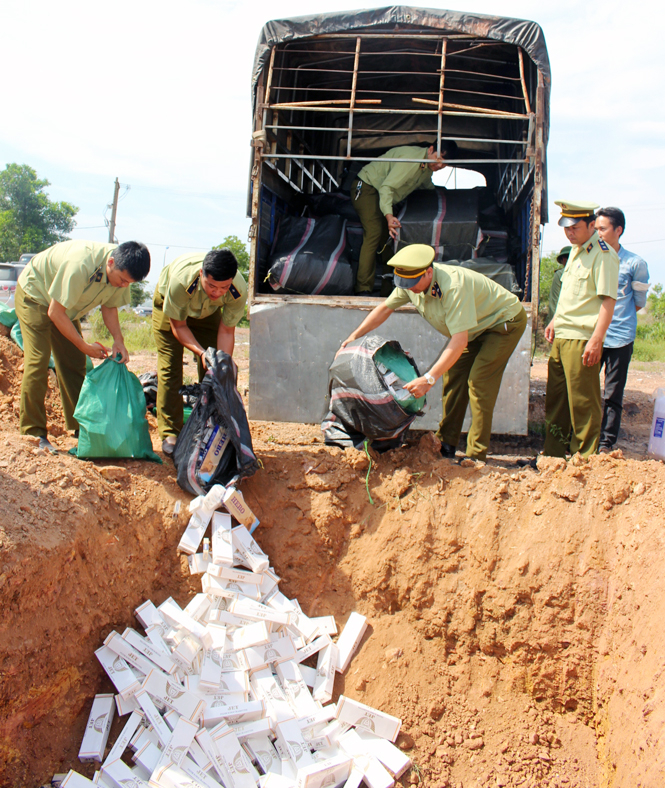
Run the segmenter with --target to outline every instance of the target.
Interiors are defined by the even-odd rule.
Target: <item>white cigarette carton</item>
[[[234,547],[240,554],[249,567],[254,572],[262,572],[269,567],[269,561],[268,557],[261,549],[257,543],[250,534],[246,527],[242,526],[238,526],[232,530],[232,538]]]
[[[114,694],[98,694],[94,698],[78,757],[82,763],[94,761],[102,762],[115,710]]]
[[[197,722],[207,704],[196,695],[186,690],[172,681],[159,671],[153,670],[147,676],[141,688],[167,706],[193,722]]]
[[[174,763],[168,762],[164,764],[160,762],[150,777],[149,784],[150,788],[202,788],[201,784],[178,766]]]
[[[335,786],[347,780],[351,770],[353,762],[352,759],[345,755],[339,755],[321,762],[316,762],[298,770],[297,779],[297,788],[324,788],[324,786]]]
[[[201,574],[207,571],[209,566],[211,565],[211,560],[202,553],[196,553],[187,557],[190,574],[191,575]]]
[[[219,788],[219,783],[212,776],[207,774],[207,770],[198,765],[195,760],[186,755],[180,765],[180,768],[199,783],[205,788]],[[193,743],[200,751],[200,748],[194,741]],[[208,767],[211,768],[212,764]]]
[[[183,612],[190,616],[195,620],[200,622],[204,620],[208,611],[212,605],[212,599],[202,592],[194,596],[188,603],[184,609]]]
[[[399,779],[410,767],[412,763],[411,759],[397,747],[384,738],[380,738],[363,728],[358,728],[357,731],[353,731],[363,744],[367,752],[377,758],[383,765],[387,769],[391,772],[395,779]],[[351,735],[352,731],[349,731],[345,736]]]
[[[223,498],[223,503],[229,513],[244,526],[252,531],[259,525],[259,521],[245,501],[241,493],[232,487],[228,487]]]
[[[256,735],[245,739],[244,745],[249,752],[251,756],[257,763],[264,773],[281,774],[281,759],[270,739],[267,735]]]
[[[201,644],[191,636],[185,636],[178,644],[172,652],[172,658],[175,665],[182,671],[187,671],[191,670],[198,654],[201,649]]]
[[[348,778],[343,787],[344,788],[359,788],[362,782],[364,777],[363,772],[354,765]]]
[[[215,771],[223,784],[227,788],[233,788],[234,784],[226,767],[225,762],[216,746],[208,729],[202,727],[196,735],[196,739],[205,754],[210,760]]]
[[[109,778],[117,788],[128,788],[129,785],[132,788],[149,788],[148,783],[138,777],[135,772],[131,769],[121,760],[119,759],[105,764],[102,768],[102,775]]]
[[[228,609],[231,613],[256,620],[268,621],[283,626],[288,625],[292,614],[277,611],[257,601],[250,600],[240,597],[234,600]]]
[[[178,550],[187,554],[194,555],[198,549],[206,530],[212,516],[212,512],[207,512],[201,509],[193,513],[178,545]]]
[[[321,634],[336,635],[338,630],[334,616],[331,615],[325,616],[314,617],[309,620],[316,625]]]
[[[265,669],[254,672],[250,679],[250,685],[253,689],[258,697],[266,702],[267,710],[267,714],[270,719],[273,726],[279,722],[291,719],[295,716],[282,690],[277,683],[272,673],[269,669]]]
[[[156,626],[161,630],[164,636],[169,628],[162,615],[151,601],[147,600],[135,610],[135,615],[146,631],[149,627]]]
[[[189,758],[195,763],[197,767],[201,769],[205,772],[209,771],[212,767],[212,763],[195,739],[190,745],[189,751],[185,761]]]
[[[60,788],[90,788],[95,785],[92,781],[77,772],[71,769],[60,783]]]
[[[315,763],[315,762],[303,737],[301,729],[296,719],[290,720],[278,723],[275,727],[276,737],[282,749],[295,764],[298,769]]]
[[[159,607],[162,614],[166,620],[175,626],[184,628],[197,640],[205,647],[212,647],[212,641],[203,624],[197,621],[191,616],[184,611],[173,600],[168,600]]]
[[[229,566],[233,566],[233,549],[231,532],[232,528],[231,516],[225,513],[217,512],[213,515],[212,526],[212,564],[219,566],[224,565]]]
[[[361,641],[367,627],[367,618],[355,612],[352,612],[347,621],[342,632],[337,641],[338,655],[338,663],[336,667],[337,671],[343,673],[346,671],[353,656]]]
[[[96,649],[95,654],[97,658],[119,693],[125,699],[130,698],[140,687],[141,682],[133,672],[126,661],[106,646]]]
[[[257,621],[255,623],[241,627],[229,633],[233,650],[242,650],[253,647],[265,645],[270,643],[270,635],[265,621]]]
[[[179,766],[187,753],[192,742],[199,728],[198,724],[192,722],[184,717],[180,717],[173,731],[169,740],[163,750],[156,769],[163,767],[170,763],[173,763]]]
[[[276,671],[288,701],[297,717],[305,717],[315,714],[319,711],[320,706],[313,698],[304,679],[299,665],[295,662],[289,660],[276,664]]]
[[[134,694],[126,700],[119,694],[115,696],[117,712],[120,717],[137,710],[140,710],[140,705],[136,702]]]
[[[269,717],[264,717],[254,721],[230,725],[230,726],[239,740],[242,741],[250,737],[258,735],[267,735],[273,732]]]
[[[203,724],[207,727],[214,727],[224,720],[228,724],[238,724],[252,721],[263,718],[265,711],[265,703],[262,701],[249,701],[241,704],[227,704],[223,702],[216,705],[208,704],[203,714]]]
[[[220,597],[232,600],[238,598],[241,592],[236,583],[234,588],[228,588],[229,584],[226,580],[218,578],[213,575],[207,573],[202,576],[201,581],[203,592],[214,597]]]
[[[214,484],[203,498],[201,506],[204,509],[212,512],[221,506],[226,490],[224,486],[220,484]]]
[[[291,600],[279,591],[276,591],[270,594],[269,598],[265,600],[265,604],[270,607],[281,612],[290,613],[296,613],[301,612],[296,600]]]
[[[249,670],[249,665],[244,655],[244,651],[234,651],[225,649],[221,661],[221,666],[222,674],[230,672],[234,673],[240,671],[245,671]]]
[[[241,584],[257,585],[260,586],[263,578],[263,573],[256,573],[251,571],[238,569],[229,566],[219,565],[211,565],[209,573],[217,577]]]
[[[303,730],[310,728],[317,725],[324,724],[335,718],[336,712],[336,703],[331,703],[319,709],[314,713],[298,719],[298,722]],[[299,667],[302,671],[302,666]]]
[[[204,650],[199,685],[203,690],[209,690],[216,691],[220,684],[222,675],[221,664],[223,657],[223,648],[213,648]]]
[[[296,651],[291,638],[287,636],[272,640],[268,643],[260,647],[246,648],[244,652],[251,670],[259,670],[264,668],[273,663],[279,664],[285,662],[290,661],[294,658]]]
[[[147,691],[143,689],[136,694],[135,697],[152,726],[161,746],[165,746],[171,735],[171,731],[159,713]]]
[[[163,719],[167,724],[172,732],[177,724],[177,723],[181,717],[178,713],[171,709],[163,715]]]
[[[127,628],[123,633],[122,638],[128,642],[135,650],[142,654],[164,672],[172,674],[177,668],[172,659],[158,649],[148,640],[131,628]]]
[[[144,718],[143,712],[138,711],[134,711],[125,725],[123,729],[110,750],[106,760],[110,762],[121,757],[135,733]]]
[[[255,623],[256,619],[245,618],[238,614],[232,613],[228,609],[224,610],[216,610],[212,611],[213,615],[211,615],[210,623],[229,628],[236,628],[246,626]]]
[[[146,675],[153,669],[158,669],[154,663],[138,651],[119,635],[116,631],[112,631],[104,640],[104,644],[112,651],[123,658],[130,666],[138,671],[142,674]]]
[[[261,776],[259,780],[259,788],[296,788],[296,781],[292,778],[270,772],[270,773]]]
[[[354,765],[363,771],[364,780],[370,788],[391,788],[395,784],[391,774],[386,770],[376,758],[370,755],[359,756],[354,759]]]
[[[289,625],[291,629],[295,630],[295,634],[300,634],[309,642],[317,637],[321,634],[318,627],[314,621],[305,615],[302,611],[299,611],[291,614]]]
[[[263,602],[277,589],[277,580],[274,579],[274,575],[267,570],[261,574],[261,582],[259,588]]]
[[[337,708],[337,719],[360,728],[364,728],[377,736],[394,742],[398,736],[401,725],[401,720],[388,714],[349,698],[345,696],[341,696],[338,701]]]
[[[306,684],[309,688],[313,688],[316,682],[317,673],[315,668],[311,668],[307,666],[300,664],[301,673]]]
[[[256,788],[259,776],[248,757],[242,748],[233,730],[226,723],[221,723],[210,732],[214,743],[222,757],[235,788]]]
[[[171,654],[171,649],[164,639],[164,631],[160,626],[152,625],[146,629],[146,636],[153,646],[161,651],[170,658]]]
[[[318,653],[317,670],[317,680],[313,689],[313,698],[322,703],[328,703],[332,698],[337,661],[337,646],[331,643]]]

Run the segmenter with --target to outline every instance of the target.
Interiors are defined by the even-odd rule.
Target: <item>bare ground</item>
[[[515,457],[534,455],[539,446],[547,365],[538,360],[532,369],[532,434],[526,438],[499,436],[485,468],[462,468],[440,458],[429,435],[414,434],[407,446],[374,459],[367,482],[368,460],[361,452],[324,447],[318,427],[252,422],[254,446],[265,467],[242,487],[262,523],[255,534],[282,578],[283,593],[298,598],[307,614],[334,614],[341,626],[354,609],[368,616],[371,626],[354,661],[334,688],[404,719],[400,743],[416,764],[401,783],[474,788],[501,786],[654,787],[665,785],[665,665],[660,624],[665,614],[663,533],[665,466],[644,456],[652,409],[647,395],[664,382],[664,365],[633,365],[625,401],[635,404],[625,419],[619,452],[586,462],[541,461],[539,472],[515,468]],[[176,552],[189,497],[177,487],[172,464],[82,462],[66,454],[46,455],[16,431],[21,357],[16,347],[0,337],[0,487],[3,505],[0,535],[0,785],[36,787],[55,773],[72,767],[91,775],[76,757],[92,694],[112,689],[92,654],[109,631],[133,623],[133,609],[148,597],[158,604],[170,595],[183,604],[198,589]],[[74,444],[62,427],[57,391],[50,392],[49,409],[55,440],[64,449]],[[239,345],[240,391],[247,388],[247,345]],[[131,362],[136,371],[149,370],[155,359],[139,354]],[[153,417],[149,416],[154,447],[160,448]],[[183,501],[181,514],[173,516],[177,500]]]

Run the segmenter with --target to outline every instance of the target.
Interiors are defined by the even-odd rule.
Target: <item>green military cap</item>
[[[566,263],[572,248],[569,244],[566,246],[562,247],[559,253],[556,258],[558,263],[562,265]]]
[[[582,219],[589,219],[593,217],[595,212],[599,207],[597,203],[579,201],[575,202],[559,200],[554,202],[562,208],[562,215],[558,222],[559,226],[566,227],[572,226]]]
[[[397,287],[408,289],[414,287],[426,272],[434,260],[435,252],[433,247],[423,244],[412,244],[399,250],[387,264],[395,268],[394,282]]]

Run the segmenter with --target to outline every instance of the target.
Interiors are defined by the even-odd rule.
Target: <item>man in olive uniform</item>
[[[391,149],[377,160],[369,163],[361,169],[351,188],[352,204],[360,219],[363,229],[363,239],[355,288],[356,294],[370,295],[374,286],[377,250],[386,247],[389,237],[396,238],[401,224],[393,213],[394,206],[414,191],[420,189],[435,189],[431,174],[446,167],[445,159],[453,156],[458,147],[454,141],[442,141],[440,157],[434,147],[400,146]],[[415,159],[419,161],[386,161],[386,159]]]
[[[163,452],[172,455],[177,436],[183,427],[183,401],[180,393],[183,383],[183,347],[191,350],[198,359],[198,374],[201,381],[205,372],[204,354],[209,346],[233,355],[236,326],[243,316],[247,297],[247,284],[238,269],[237,259],[229,249],[209,251],[206,255],[194,254],[180,256],[162,270],[153,300],[153,329],[158,355],[157,417]]]
[[[145,279],[150,270],[150,253],[144,245],[133,241],[119,245],[77,240],[57,244],[33,257],[19,277],[15,297],[16,311],[20,324],[24,345],[24,371],[21,389],[20,422],[21,433],[40,437],[40,448],[56,451],[47,439],[45,400],[48,383],[48,365],[52,352],[54,359],[67,430],[79,430],[73,415],[86,372],[86,356],[99,359],[120,354],[126,364],[128,357],[119,323],[118,308],[130,303],[129,284]],[[97,306],[101,307],[102,319],[114,339],[111,351],[99,343],[88,344],[81,336],[80,319]]]
[[[600,365],[605,335],[612,320],[617,293],[619,266],[618,254],[599,237],[595,229],[595,214],[598,204],[582,202],[555,201],[563,210],[559,222],[572,246],[562,279],[560,296],[554,317],[545,330],[545,337],[552,345],[548,366],[548,378],[546,394],[546,431],[544,455],[565,457],[568,449],[573,454],[579,451],[586,458],[598,450],[602,412],[600,388]]]
[[[490,440],[493,413],[504,370],[526,327],[528,316],[516,296],[484,275],[459,266],[432,263],[435,253],[431,246],[415,244],[402,248],[389,263],[395,270],[394,279],[396,288],[384,303],[375,308],[355,331],[342,343],[342,347],[377,328],[399,307],[411,303],[436,330],[450,339],[441,355],[428,372],[405,386],[415,398],[422,397],[430,390],[439,377],[443,377],[443,414],[437,435],[441,443],[441,452],[444,457],[453,458],[461,433],[467,406],[471,408],[472,424],[467,436],[466,457],[485,461]]]
[[[547,325],[551,322],[554,316],[560,293],[561,287],[561,281],[566,264],[572,247],[568,244],[561,249],[556,259],[560,267],[554,273],[550,289],[548,304],[548,312]]]

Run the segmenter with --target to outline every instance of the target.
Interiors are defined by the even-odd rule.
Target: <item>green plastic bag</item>
[[[16,320],[11,329],[10,334],[11,339],[18,345],[21,350],[24,349],[20,322]],[[94,364],[89,356],[86,356],[86,375],[94,368]],[[50,355],[48,367],[51,369],[55,370],[54,356]]]
[[[9,308],[4,304],[0,302],[0,323],[4,325],[10,329],[18,320],[16,313],[14,308]]]
[[[399,380],[399,385],[397,389],[401,395],[399,399],[393,396],[402,408],[409,413],[417,413],[421,411],[425,403],[425,397],[416,398],[408,394],[407,390],[403,388],[403,383],[412,381],[418,377],[414,368],[405,355],[387,342],[375,353],[374,358],[375,363],[384,365],[389,372],[393,372]]]
[[[77,448],[71,452],[80,458],[126,458],[145,459],[161,463],[159,456],[153,451],[146,416],[146,401],[140,381],[123,363],[108,358],[86,375],[74,415],[79,424],[79,440]]]

